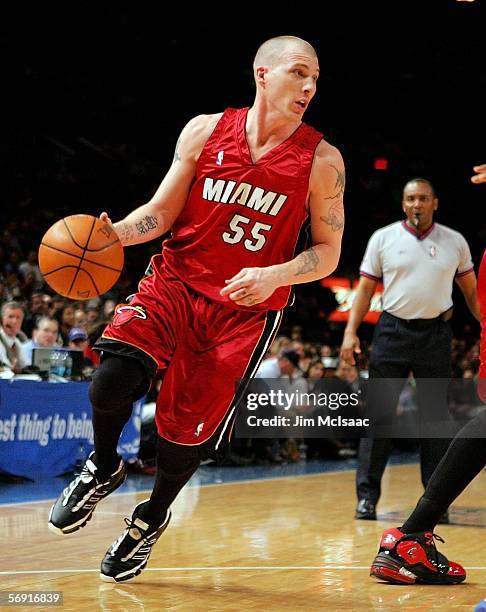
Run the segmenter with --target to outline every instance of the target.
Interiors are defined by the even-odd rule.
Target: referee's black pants
[[[375,330],[369,364],[369,378],[402,379],[402,384],[386,383],[387,395],[386,407],[390,410],[390,419],[394,418],[401,390],[405,381],[412,371],[415,379],[451,378],[451,330],[449,324],[440,318],[428,320],[420,319],[407,321],[383,312]],[[358,457],[359,461],[356,484],[358,499],[365,499],[376,505],[381,493],[381,480],[392,449],[392,440],[388,438],[369,438],[361,438]],[[425,487],[437,465],[447,449],[450,438],[420,438],[421,481]],[[432,418],[442,418],[443,423],[448,421],[447,402],[443,400],[442,405],[443,415],[435,414]],[[428,406],[419,405],[419,411],[427,410]],[[437,412],[437,401],[432,401],[434,408]]]

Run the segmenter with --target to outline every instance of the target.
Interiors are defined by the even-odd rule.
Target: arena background
[[[175,7],[158,2],[21,3],[2,9],[0,31],[3,126],[0,151],[2,193],[0,203],[0,281],[16,243],[26,255],[55,220],[67,214],[108,212],[115,221],[152,195],[172,161],[176,140],[184,124],[194,115],[252,104],[254,89],[251,66],[256,49],[268,37],[291,33],[309,40],[318,50],[321,69],[317,95],[305,119],[341,150],[347,167],[346,224],[342,254],[336,276],[355,278],[369,236],[377,228],[401,218],[401,191],[405,181],[417,175],[433,181],[441,201],[436,220],[462,232],[470,244],[476,271],[486,242],[486,187],[470,184],[473,164],[486,163],[484,2],[325,0],[320,3],[256,5],[237,3],[180,4]],[[174,520],[141,580],[128,587],[105,590],[98,583],[99,561],[141,495],[152,487],[153,472],[132,473],[122,492],[103,503],[85,536],[57,540],[46,531],[49,506],[72,475],[33,481],[0,481],[0,527],[5,537],[4,553],[0,555],[1,596],[5,589],[64,590],[67,609],[183,609],[375,609],[451,609],[462,604],[471,607],[484,597],[484,554],[480,532],[486,523],[484,475],[477,478],[453,507],[452,525],[440,527],[447,541],[446,555],[467,565],[469,583],[461,589],[385,588],[367,577],[382,528],[402,523],[422,491],[414,454],[401,447],[386,475],[378,522],[354,521],[354,459],[299,460],[280,465],[202,466],[175,503]],[[322,314],[335,308],[331,293],[316,284],[298,287],[298,300],[280,331],[287,332],[293,323],[303,324],[305,340],[328,342],[337,352],[343,324],[326,325]],[[125,270],[114,292],[121,298],[133,291],[150,255],[160,250],[160,240],[127,249]],[[479,330],[458,293],[453,324],[455,336],[477,344]],[[19,400],[38,412],[41,406],[28,396]],[[387,170],[375,169],[377,158],[387,159]]]

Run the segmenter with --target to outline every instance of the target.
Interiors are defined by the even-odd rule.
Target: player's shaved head
[[[310,43],[300,38],[293,36],[278,36],[270,39],[264,42],[259,48],[256,54],[254,62],[254,67],[265,65],[273,65],[284,53],[290,49],[298,49],[317,57],[316,51]]]

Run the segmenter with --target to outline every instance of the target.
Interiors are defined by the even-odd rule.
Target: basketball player
[[[450,562],[435,547],[434,538],[443,541],[433,531],[440,518],[450,505],[483,468],[486,464],[486,410],[465,425],[454,439],[433,474],[423,495],[412,513],[402,527],[385,530],[382,536],[379,551],[371,567],[371,575],[391,583],[403,583],[456,584],[465,580],[466,576],[464,568],[457,563]],[[478,388],[481,399],[486,402],[486,251],[480,266],[478,278],[478,299],[481,311],[480,369],[479,373]],[[470,180],[477,184],[486,182],[486,164],[473,167],[476,173]]]
[[[320,66],[314,49],[308,42],[288,35],[267,40],[258,50],[254,63],[256,94],[252,107],[195,117],[181,130],[172,165],[152,199],[113,225],[124,246],[146,242],[172,230],[172,237],[163,244],[162,253],[152,258],[150,269],[128,304],[118,305],[97,346],[103,357],[89,390],[93,409],[94,449],[80,474],[62,493],[50,512],[49,528],[66,535],[84,526],[91,517],[97,503],[122,484],[125,478],[125,466],[116,451],[119,436],[131,413],[132,402],[144,395],[156,373],[166,373],[157,401],[156,422],[158,431],[156,480],[150,499],[137,505],[124,531],[110,548],[101,563],[101,578],[110,581],[128,580],[142,571],[157,540],[169,523],[171,504],[203,459],[214,457],[227,444],[244,386],[235,387],[235,382],[252,376],[274,338],[294,284],[316,281],[330,274],[338,266],[343,228],[344,165],[339,151],[301,120],[315,93]],[[303,251],[300,241],[309,220],[314,245]],[[111,223],[106,212],[100,218]]]

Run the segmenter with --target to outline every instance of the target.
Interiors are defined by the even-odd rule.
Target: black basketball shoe
[[[450,561],[436,549],[434,538],[442,542],[442,538],[431,532],[425,532],[410,534],[404,534],[397,528],[390,528],[383,533],[378,554],[375,558],[369,574],[379,579],[396,584],[411,584],[415,583],[430,584],[457,584],[463,582],[466,577],[466,572],[460,564]]]
[[[126,472],[123,460],[120,458],[118,469],[106,479],[99,479],[98,468],[94,461],[94,451],[89,456],[80,473],[62,492],[50,511],[48,526],[51,531],[60,534],[69,534],[85,526],[90,519],[98,502],[122,485],[126,478]]]
[[[127,527],[106,553],[101,564],[100,578],[105,581],[113,582],[120,582],[128,580],[140,574],[147,564],[153,546],[168,526],[171,516],[170,509],[160,524],[148,524],[138,515],[140,507],[149,500],[145,500],[137,505],[134,510],[131,518],[124,518]]]

